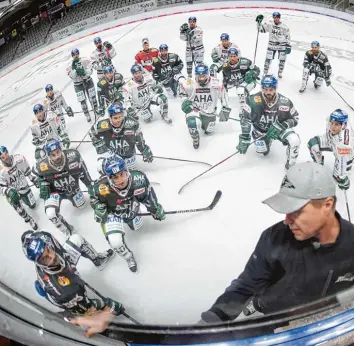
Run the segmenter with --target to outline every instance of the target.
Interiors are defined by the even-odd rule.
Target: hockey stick
[[[346,203],[347,210],[349,223],[350,222],[351,222],[350,212],[348,200],[347,196],[347,192],[348,191],[344,190],[344,194]]]
[[[180,194],[188,184],[189,184],[200,177],[201,176],[205,174],[211,170],[229,159],[240,152],[239,151],[238,149],[237,151],[224,159],[213,166],[207,170],[203,172],[199,175],[189,181],[182,186],[178,192],[178,194]],[[267,134],[265,134],[259,137],[249,144],[250,145],[254,143],[258,140],[264,137]]]
[[[257,31],[257,36],[256,40],[255,51],[254,55],[253,64],[255,64],[256,55],[257,51],[258,43],[259,31],[260,33],[259,28],[258,26]]]
[[[189,213],[205,211],[211,210],[215,207],[219,200],[222,195],[222,191],[218,190],[215,195],[213,200],[209,206],[201,208],[193,209],[180,210],[170,211],[166,211],[165,214],[178,214]],[[151,216],[151,213],[139,213],[138,216]]]
[[[236,152],[224,159],[200,174],[186,183],[179,189],[178,194],[179,194],[183,191],[186,186],[192,182],[197,179],[211,170],[229,159],[240,152],[239,151],[238,149]]]
[[[330,85],[331,87],[338,95],[345,103],[349,108],[354,111],[354,108],[351,106],[349,104],[339,93],[332,85]]]
[[[105,302],[106,298],[89,284],[84,280],[80,277],[86,286],[91,290]],[[131,320],[134,324],[141,325],[141,323],[140,323],[128,314],[125,312],[124,312],[121,314],[127,318],[127,319]]]

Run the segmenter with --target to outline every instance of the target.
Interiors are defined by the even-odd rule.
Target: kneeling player
[[[335,160],[333,172],[333,176],[337,183],[340,189],[345,190],[349,189],[350,185],[349,175],[351,171],[354,159],[354,144],[353,131],[349,122],[348,121],[348,115],[345,111],[338,109],[331,113],[329,118],[327,120],[327,126],[326,133],[320,136],[316,136],[309,140],[307,145],[310,151],[311,156],[314,162],[322,164],[324,163],[324,157],[322,154],[323,151],[330,151],[335,155]]]
[[[271,144],[273,140],[280,140],[287,148],[287,160],[284,168],[287,170],[296,163],[299,151],[300,141],[299,136],[295,133],[293,129],[298,123],[298,113],[293,105],[292,101],[277,92],[277,81],[275,77],[271,76],[265,76],[261,82],[262,91],[250,96],[245,105],[241,121],[242,134],[239,135],[239,143],[237,148],[241,154],[245,154],[251,143],[251,130],[257,152],[265,156],[269,153]]]
[[[78,151],[74,149],[62,150],[59,140],[52,139],[48,141],[44,148],[48,157],[38,162],[36,168],[39,178],[40,198],[44,199],[45,212],[51,222],[68,237],[72,234],[73,228],[63,217],[60,213],[60,206],[63,199],[67,199],[72,203],[74,207],[82,209],[85,205],[85,197],[79,185],[79,179],[83,182],[86,187],[89,188],[92,180],[88,171],[86,165]]]
[[[159,53],[158,57],[153,58],[153,73],[152,75],[155,81],[162,84],[169,95],[175,97],[177,96],[179,81],[180,79],[184,80],[185,78],[181,73],[184,65],[180,58],[177,54],[173,53],[168,53],[168,47],[165,43],[159,46]]]
[[[104,300],[98,296],[94,298],[89,298],[86,283],[81,278],[77,270],[76,266],[81,256],[90,260],[98,268],[102,270],[115,253],[110,249],[102,253],[97,253],[93,246],[89,243],[81,236],[77,234],[72,235],[62,246],[49,232],[41,232],[25,231],[21,237],[22,247],[26,258],[34,262],[36,270],[37,278],[35,281],[35,288],[38,294],[46,299],[52,304],[66,311],[59,313],[69,319],[76,316],[90,315],[98,311],[106,311],[116,315],[121,314],[124,310],[123,306],[119,303],[109,298]]]
[[[223,82],[224,86],[227,90],[236,87],[239,103],[239,113],[242,113],[246,98],[249,98],[249,93],[255,88],[256,84],[256,80],[260,73],[260,69],[255,65],[253,65],[252,61],[246,58],[239,57],[239,53],[236,48],[232,48],[228,50],[228,60],[223,66]]]
[[[124,224],[127,224],[131,230],[138,230],[143,224],[143,219],[138,215],[140,207],[140,203],[144,204],[155,220],[161,221],[165,219],[165,214],[163,208],[158,202],[155,192],[145,174],[137,170],[129,171],[124,160],[117,155],[113,155],[105,160],[103,167],[105,176],[101,177],[90,189],[91,206],[94,210],[94,216],[96,221],[100,223],[106,237],[111,246],[122,258],[126,260],[129,268],[133,272],[137,272],[137,264],[133,254],[126,245],[124,239]]]
[[[112,104],[108,109],[109,119],[101,120],[94,126],[90,132],[90,136],[97,153],[101,156],[105,157],[109,156],[113,153],[117,154],[125,160],[126,164],[129,169],[135,169],[136,163],[136,145],[141,154],[142,152],[144,162],[153,162],[153,155],[149,146],[145,144],[145,141],[140,127],[138,121],[130,117],[126,116],[126,112],[120,104]]]
[[[239,56],[240,55],[241,57],[241,52],[238,46],[230,41],[230,38],[228,33],[222,33],[220,37],[221,43],[220,43],[214,48],[213,49],[211,55],[213,62],[213,63],[210,67],[210,75],[215,77],[217,73],[221,72],[224,64],[227,60],[229,55],[228,51],[233,48],[237,50]]]
[[[123,76],[119,73],[115,72],[112,67],[104,67],[104,78],[100,79],[97,85],[98,98],[100,107],[99,112],[100,116],[104,116],[104,109],[110,105],[110,104],[119,102],[123,101],[123,97],[121,89],[124,83]]]
[[[332,72],[331,66],[329,62],[326,54],[319,50],[320,45],[318,41],[314,41],[310,44],[312,49],[307,51],[304,58],[303,67],[304,65],[302,81],[302,86],[299,92],[302,93],[306,90],[308,79],[311,74],[315,74],[315,78],[313,83],[315,88],[318,89],[322,85],[324,78],[326,82],[326,87],[331,85],[330,77]]]
[[[0,145],[0,159],[2,164],[0,166],[0,194],[6,196],[6,199],[9,203],[24,220],[26,223],[30,223],[31,226],[35,231],[38,227],[36,223],[31,216],[30,217],[22,204],[22,202],[31,209],[35,209],[36,203],[35,198],[28,183],[27,178],[38,188],[38,182],[36,177],[31,174],[31,169],[24,156],[20,155],[21,154],[10,155],[6,147]]]
[[[49,84],[47,84],[45,88],[46,93],[46,97],[43,102],[46,111],[49,110],[56,114],[60,119],[63,127],[65,130],[66,126],[66,122],[63,110],[64,109],[69,117],[73,117],[75,115],[74,114],[71,107],[67,105],[67,104],[62,94],[59,90],[53,90],[53,85]]]
[[[193,146],[195,149],[199,149],[200,139],[197,125],[198,119],[201,121],[201,127],[205,134],[210,134],[214,131],[216,120],[216,115],[218,99],[220,99],[222,106],[219,116],[220,121],[227,121],[231,110],[228,103],[228,98],[223,85],[219,80],[209,75],[208,67],[204,64],[198,64],[195,69],[195,80],[190,79],[181,84],[180,91],[180,95],[183,101],[182,104],[182,110],[185,114],[187,125],[191,136],[193,140]]]
[[[132,77],[123,88],[123,93],[128,115],[138,119],[140,115],[146,123],[151,122],[153,115],[150,109],[151,104],[159,106],[159,109],[162,120],[170,124],[172,120],[168,115],[168,102],[167,98],[163,93],[163,88],[157,84],[149,73],[143,73],[141,65],[133,65],[131,69]]]

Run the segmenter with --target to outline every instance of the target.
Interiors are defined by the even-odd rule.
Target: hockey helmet
[[[119,189],[125,189],[129,187],[131,182],[131,175],[127,167],[126,163],[124,159],[117,155],[113,155],[107,158],[106,158],[103,164],[103,170],[106,176],[108,176],[110,185]]]
[[[222,33],[220,37],[220,40],[225,40],[229,41],[230,37],[228,33]]]
[[[109,73],[114,73],[114,70],[112,66],[106,66],[104,69],[104,74]]]
[[[108,108],[108,112],[109,116],[112,116],[117,114],[125,112],[124,111],[123,106],[119,104],[113,104]]]
[[[340,109],[337,109],[331,113],[330,116],[330,121],[335,121],[341,123],[347,123],[348,121],[348,114],[344,111]]]
[[[4,153],[8,153],[8,151],[7,147],[3,146],[0,146],[0,155],[2,155]]]
[[[235,48],[229,48],[227,54],[228,52],[228,56],[234,54],[237,56],[239,55],[239,53],[237,49]]]
[[[96,37],[95,39],[94,37],[94,44],[97,45],[101,43],[102,43],[102,41],[100,37]]]
[[[45,87],[45,91],[48,92],[49,91],[53,91],[53,85],[51,84],[47,84]]]
[[[78,49],[76,48],[74,48],[71,52],[71,56],[74,57],[75,55],[79,55],[80,53]]]
[[[168,45],[166,44],[161,44],[159,47],[159,51],[166,50],[168,50]]]
[[[44,108],[42,104],[37,104],[33,107],[33,111],[35,115],[36,114],[42,111],[44,111]]]
[[[273,12],[272,17],[275,18],[281,18],[281,16],[280,12]]]
[[[136,64],[132,66],[130,70],[130,71],[133,75],[135,72],[142,71],[142,66],[138,64]]]
[[[188,22],[192,22],[196,23],[197,22],[197,18],[194,16],[190,16],[188,20]]]
[[[22,246],[24,253],[29,260],[37,263],[37,262],[43,254],[46,246],[45,242],[43,239],[30,236],[31,235],[24,236],[27,232],[26,231],[22,237]]]
[[[204,64],[198,64],[195,68],[195,75],[208,75],[209,71],[208,66]]]
[[[317,41],[312,41],[311,44],[312,49],[314,47],[320,47],[320,43]]]
[[[261,86],[263,89],[266,88],[277,88],[278,82],[276,78],[274,76],[270,75],[267,75],[263,77],[261,81]]]

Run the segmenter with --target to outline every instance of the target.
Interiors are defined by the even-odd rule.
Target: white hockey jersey
[[[238,56],[240,57],[242,56],[240,48],[235,44],[231,42],[229,42],[229,47],[227,48],[224,47],[222,43],[219,43],[212,51],[211,56],[214,63],[218,63],[221,67],[226,60],[227,60],[228,56],[228,51],[230,48],[234,48],[238,50]]]
[[[277,25],[272,21],[264,23],[258,27],[261,33],[269,33],[268,49],[273,50],[278,50],[282,51],[286,49],[286,46],[291,46],[291,40],[290,33],[289,29],[287,25],[281,22]]]
[[[99,72],[103,73],[103,69],[108,66],[113,66],[112,63],[108,63],[107,61],[109,61],[106,59],[111,59],[116,56],[116,52],[114,48],[108,49],[107,48],[103,46],[101,50],[97,49],[94,50],[90,56],[93,68]]]
[[[15,154],[12,158],[12,165],[9,167],[5,166],[4,164],[0,162],[0,194],[5,195],[6,190],[8,187],[12,187],[16,189],[16,191],[21,192],[26,192],[30,187],[27,178],[31,176],[31,170],[29,165],[25,157],[19,154]]]
[[[204,86],[199,85],[196,80],[190,79],[183,82],[180,86],[180,95],[183,101],[187,99],[193,101],[193,104],[199,109],[202,114],[214,116],[216,114],[216,110],[219,99],[223,107],[224,106],[229,107],[227,94],[222,82],[215,78],[210,76],[210,81]],[[186,116],[196,116],[193,111]]]
[[[36,147],[44,145],[48,139],[55,138],[61,141],[65,137],[67,137],[67,134],[61,122],[59,117],[54,113],[50,111],[47,111],[46,118],[44,122],[40,122],[36,119],[33,120],[30,127],[33,138],[32,137],[32,142]]]
[[[320,141],[320,148],[329,148],[333,153],[335,157],[334,171],[333,174],[337,177],[341,179],[345,178],[350,172],[353,164],[354,158],[354,134],[352,129],[350,123],[346,123],[348,125],[337,134],[333,135],[330,130],[330,121],[328,117],[327,122],[327,129],[326,133],[319,137]]]
[[[74,82],[74,84],[80,84],[91,76],[93,71],[92,64],[90,60],[91,59],[79,57],[79,59],[83,68],[85,69],[85,76],[78,76],[75,70],[72,69],[72,61],[69,62],[66,69],[68,75]]]
[[[43,102],[44,108],[45,106],[45,111],[50,111],[54,113],[59,116],[60,115],[62,115],[64,111],[68,108],[68,106],[61,92],[59,91],[54,91],[53,98],[54,99],[50,99],[47,95]]]
[[[197,25],[194,29],[190,29],[185,33],[180,33],[180,36],[181,40],[186,41],[186,51],[194,50],[197,51],[204,52],[203,37],[203,30],[198,26]]]
[[[135,109],[139,108],[140,109],[147,108],[155,94],[152,88],[156,86],[156,82],[155,81],[150,73],[146,72],[147,73],[143,73],[143,82],[141,83],[136,82],[133,78],[128,81],[122,88],[123,95],[124,97],[124,101],[126,108],[131,107]]]

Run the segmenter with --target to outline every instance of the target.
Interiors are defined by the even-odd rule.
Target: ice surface
[[[223,191],[223,197],[212,212],[169,216],[163,223],[147,217],[143,228],[139,232],[126,231],[126,242],[135,255],[139,268],[138,274],[132,274],[124,261],[117,256],[101,273],[87,259],[81,259],[78,268],[84,278],[104,294],[122,302],[130,314],[142,322],[151,323],[193,323],[199,320],[200,313],[209,307],[224,289],[243,269],[262,231],[283,218],[260,202],[277,191],[284,173],[285,155],[286,148],[275,142],[268,157],[257,156],[252,146],[245,156],[237,155],[192,184],[179,196],[176,191],[187,181],[206,169],[201,164],[187,164],[157,159],[151,164],[144,163],[139,159],[138,168],[146,172],[151,181],[161,183],[154,188],[165,210],[208,206],[218,188]],[[279,83],[279,92],[291,98],[301,117],[296,130],[302,140],[299,161],[311,160],[306,145],[309,138],[325,131],[325,117],[336,108],[344,108],[353,118],[353,113],[331,88],[313,89],[311,79],[304,95],[297,93],[301,85],[303,56],[311,41],[319,40],[329,57],[333,70],[332,84],[353,107],[353,24],[313,13],[281,10],[282,18],[290,28],[293,46],[287,61],[283,79]],[[0,88],[0,144],[12,148],[18,143],[16,152],[25,154],[32,164],[34,151],[27,128],[33,116],[32,105],[44,97],[44,86],[49,82],[62,91],[68,103],[76,112],[80,110],[72,85],[65,72],[66,63],[70,61],[70,49],[78,47],[82,56],[89,56],[94,48],[93,39],[96,35],[92,35],[58,48],[20,67],[1,79]],[[151,124],[142,124],[144,136],[155,155],[195,159],[215,164],[235,151],[240,127],[238,122],[219,123],[214,134],[209,137],[202,136],[199,152],[194,151],[180,106],[179,100],[169,99],[169,112],[173,120],[173,126],[165,125],[157,115]],[[134,56],[141,47],[141,38],[148,37],[153,48],[167,42],[170,52],[177,52],[184,60],[184,42],[179,39],[179,26],[187,20],[189,14],[179,14],[131,24],[99,33],[102,38],[113,43],[118,53],[113,65],[127,78]],[[0,203],[2,219],[0,251],[0,277],[3,282],[30,299],[51,309],[51,305],[36,295],[33,285],[35,274],[33,264],[24,258],[19,238],[27,226],[3,198]],[[275,10],[241,9],[196,12],[198,23],[204,30],[205,62],[211,64],[210,51],[218,43],[221,32],[229,32],[232,41],[239,45],[244,56],[253,59],[256,35],[255,16],[260,13],[268,16]],[[61,214],[98,250],[102,251],[109,247],[98,225],[94,222],[92,210],[88,204],[83,211],[75,210],[69,202],[63,201]],[[70,139],[80,141],[89,128],[82,113],[68,119]],[[33,214],[43,230],[47,230],[63,241],[65,237],[48,222],[43,209],[43,201],[38,199],[38,205]],[[95,150],[91,144],[82,144],[80,150],[93,177],[97,177]],[[256,63],[262,69],[267,45],[267,35],[260,35]],[[339,190],[338,210],[346,218],[346,210],[343,193]],[[231,91],[232,116],[237,117],[238,111],[235,91]],[[333,156],[326,153],[326,165],[332,170]],[[348,192],[351,211],[353,210],[353,178],[352,187]],[[195,7],[183,6],[178,9],[184,11]],[[275,61],[272,69],[276,74],[277,68]],[[209,7],[219,7],[218,2]]]

